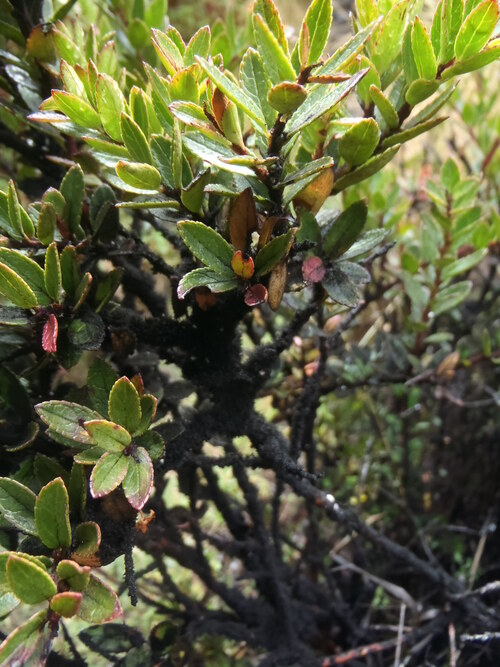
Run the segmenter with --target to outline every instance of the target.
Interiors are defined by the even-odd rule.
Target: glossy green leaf
[[[177,294],[179,299],[183,299],[192,289],[203,286],[208,287],[212,292],[217,293],[229,291],[237,287],[238,282],[233,272],[218,273],[216,270],[209,268],[200,268],[185,274],[179,283],[177,289]]]
[[[288,113],[294,111],[303,103],[307,96],[307,91],[303,86],[293,82],[283,82],[274,86],[269,91],[267,98],[270,105],[281,114]]]
[[[34,562],[18,556],[12,553],[8,558],[6,570],[8,582],[11,590],[21,601],[27,604],[37,604],[51,598],[57,591],[57,587],[50,575],[40,566]]]
[[[447,63],[453,58],[455,41],[462,24],[463,11],[464,9],[463,0],[442,0],[440,31],[440,50],[438,59],[440,63]]]
[[[367,119],[363,119],[348,129],[339,141],[339,150],[341,155],[349,164],[357,166],[364,163],[371,157],[378,145],[380,134],[380,130],[375,120],[371,118]]]
[[[174,101],[169,107],[174,117],[178,120],[192,127],[196,127],[202,129],[213,130],[214,126],[207,117],[202,107],[192,102],[180,101]]]
[[[127,473],[123,481],[122,486],[125,495],[129,503],[137,510],[141,510],[149,498],[153,487],[154,474],[152,461],[146,450],[142,447],[138,447],[134,455],[130,457]]]
[[[149,430],[136,438],[135,442],[139,447],[143,447],[148,453],[152,460],[156,460],[162,457],[165,451],[165,447],[163,439],[157,431]]]
[[[108,416],[108,408],[109,394],[113,386],[118,379],[118,375],[114,369],[107,363],[101,359],[96,359],[89,369],[87,383],[91,402],[94,409],[98,411],[101,415]]]
[[[272,83],[275,84],[285,81],[292,81],[296,78],[296,74],[287,54],[263,18],[260,14],[253,14],[253,21],[254,37],[267,74]]]
[[[438,117],[418,124],[389,136],[382,141],[382,148],[386,149],[397,144],[400,145],[414,138],[419,135],[432,129],[446,120],[448,117]]]
[[[79,165],[74,165],[67,173],[63,179],[60,187],[60,191],[66,202],[65,211],[65,221],[68,228],[72,235],[79,239],[84,238],[84,233],[80,225],[84,198],[85,194],[84,177],[82,169]]]
[[[72,591],[83,592],[88,585],[90,578],[90,568],[85,566],[78,565],[75,561],[69,560],[62,560],[57,564],[56,573],[58,578],[66,583]]]
[[[373,229],[375,230],[370,230],[362,234],[359,238],[347,251],[343,253],[342,258],[343,261],[356,258],[370,251],[382,243],[387,235],[387,231],[383,229]]]
[[[123,427],[130,433],[134,433],[140,424],[142,415],[139,395],[133,383],[127,377],[123,377],[116,381],[111,390],[109,397],[109,406],[108,408],[110,419],[117,424]]]
[[[161,183],[161,176],[159,171],[152,165],[134,162],[119,161],[115,168],[117,175],[121,178],[123,182],[137,190],[150,192],[159,190]]]
[[[249,48],[243,57],[240,67],[240,79],[244,90],[260,110],[262,116],[265,120],[267,127],[270,128],[274,125],[276,118],[276,112],[271,106],[268,101],[268,94],[271,87],[271,84],[265,71],[261,56],[254,48]]]
[[[439,315],[454,308],[464,301],[470,293],[473,285],[472,281],[466,280],[448,286],[438,292],[431,304],[431,309],[435,316]]]
[[[362,201],[357,201],[342,212],[335,220],[328,230],[323,241],[323,248],[327,256],[331,259],[336,259],[345,253],[359,237],[363,228],[366,223],[368,211],[366,204]]]
[[[85,511],[87,492],[87,479],[83,467],[74,461],[71,471],[68,486],[68,490],[70,509],[71,514],[76,517],[82,517]]]
[[[370,57],[377,70],[380,74],[384,73],[390,66],[397,57],[400,51],[406,25],[406,19],[410,4],[409,0],[401,0],[394,4],[384,17],[380,26],[373,35],[369,42]]]
[[[62,285],[64,290],[70,298],[74,297],[79,283],[81,279],[76,254],[75,246],[66,246],[62,252],[60,258]]]
[[[37,531],[40,538],[44,545],[50,549],[56,549],[60,547],[69,547],[71,544],[71,530],[69,518],[69,496],[65,485],[61,477],[58,477],[42,488],[37,498],[35,506],[35,519]]]
[[[411,117],[407,127],[412,127],[431,119],[447,102],[455,90],[455,86],[451,85],[432,98],[432,100],[415,115]]]
[[[35,536],[37,533],[34,516],[34,511],[36,499],[35,495],[30,489],[19,482],[5,477],[0,477],[0,515],[16,528],[21,531]]]
[[[84,426],[87,431],[96,445],[105,450],[111,452],[122,452],[124,448],[130,444],[131,440],[131,436],[127,430],[115,423],[105,420],[92,420],[94,421],[85,422]]]
[[[33,308],[38,305],[38,301],[33,291],[24,280],[17,275],[13,270],[4,264],[0,262],[0,293],[4,296],[15,306],[23,308]]]
[[[77,616],[88,623],[101,623],[109,621],[119,617],[122,613],[122,609],[117,595],[101,581],[92,575],[83,593],[80,607]]]
[[[356,286],[350,279],[348,275],[338,266],[334,265],[330,270],[328,276],[322,281],[322,285],[326,291],[329,298],[338,303],[347,307],[354,307],[357,303],[359,298]]]
[[[324,65],[314,70],[315,76],[327,76],[345,70],[363,50],[366,44],[381,22],[382,17],[358,32],[334,52],[332,56],[325,61]]]
[[[456,59],[462,61],[477,54],[486,45],[492,34],[498,21],[499,13],[498,4],[496,0],[483,0],[467,17],[461,27],[456,38],[454,49]]]
[[[126,113],[122,111],[121,118],[121,133],[125,144],[133,160],[143,163],[152,164],[152,157],[148,142],[143,132],[137,123]]]
[[[52,92],[52,97],[58,110],[65,114],[71,121],[82,127],[92,129],[100,129],[101,125],[100,116],[90,104],[74,95],[64,91],[56,90]]]
[[[95,554],[99,549],[101,541],[101,530],[98,524],[92,521],[88,521],[80,524],[75,528],[74,538],[75,548],[73,553],[81,557],[87,557]]]
[[[426,99],[435,93],[439,87],[441,81],[437,80],[432,80],[430,81],[422,79],[418,79],[411,83],[406,93],[405,98],[409,105],[414,106]]]
[[[82,81],[73,67],[63,59],[61,59],[60,66],[60,74],[66,91],[87,102],[89,101]]]
[[[285,33],[285,29],[278,10],[272,0],[256,0],[253,6],[253,13],[261,15],[270,31],[274,36],[285,53],[288,54],[288,45]]]
[[[44,245],[48,246],[53,240],[56,227],[57,218],[55,206],[49,202],[42,203],[42,206],[39,215],[37,225],[37,237]]]
[[[298,51],[300,62],[303,67],[318,62],[328,41],[332,18],[332,5],[331,0],[314,0],[309,6],[303,21],[299,35],[298,46]],[[304,61],[300,54],[307,53],[307,59]]]
[[[90,479],[90,490],[92,497],[99,498],[109,494],[120,485],[126,474],[130,459],[121,453],[107,452],[99,458],[92,471]]]
[[[38,633],[47,621],[47,610],[41,610],[31,617],[25,622],[14,629],[0,645],[0,664],[4,665],[15,663],[8,662],[10,657],[14,654],[17,649],[26,644],[35,633]]]
[[[16,189],[13,181],[11,180],[8,185],[7,200],[9,223],[10,221],[10,229],[13,233],[13,237],[21,240],[24,236],[24,231],[21,216],[21,205],[20,205]]]
[[[425,27],[418,17],[416,16],[411,35],[412,50],[414,59],[418,74],[421,79],[430,80],[435,79],[437,72],[437,64],[430,38]]]
[[[122,112],[128,108],[124,97],[117,83],[112,78],[105,74],[99,74],[96,85],[96,98],[97,108],[102,125],[107,134],[115,141],[121,141],[122,138],[120,121]]]
[[[456,76],[466,73],[471,72],[484,67],[500,58],[500,39],[495,39],[490,41],[488,45],[480,52],[462,61],[457,62],[444,70],[442,74],[442,80],[444,81]]]
[[[339,192],[350,186],[360,182],[375,174],[393,159],[399,149],[399,144],[382,152],[377,154],[365,163],[344,176],[337,179],[333,189],[333,193]]]
[[[218,89],[232,101],[245,113],[262,129],[266,130],[266,125],[264,117],[260,107],[253,98],[238,86],[229,76],[225,76],[220,70],[200,56],[196,56],[196,60],[203,70],[212,81]]]
[[[45,283],[45,287],[48,294],[55,303],[59,303],[61,298],[62,280],[61,269],[59,255],[56,243],[54,242],[46,249],[45,260],[45,270],[44,275]]]
[[[51,303],[51,299],[47,293],[45,285],[44,271],[35,261],[18,251],[5,248],[0,248],[0,263],[13,271],[16,275],[16,277],[21,279],[27,284],[34,294],[39,305],[47,305]],[[2,284],[0,284],[0,292],[2,288]]]
[[[231,264],[234,251],[224,238],[214,230],[201,222],[187,221],[181,221],[177,226],[180,234],[184,242],[188,247],[194,256],[200,260],[208,267],[219,273],[232,275],[232,271]]]
[[[152,31],[153,35],[152,42],[162,63],[169,74],[173,76],[178,70],[182,69],[183,65],[183,57],[176,43],[165,33],[155,29]]]
[[[64,437],[79,443],[87,445],[91,445],[92,441],[89,435],[83,426],[84,422],[96,419],[100,419],[101,415],[88,407],[65,401],[54,400],[41,403],[35,406],[35,409],[42,421],[53,431]]]
[[[451,279],[463,273],[466,273],[478,265],[480,261],[484,258],[487,253],[487,249],[479,249],[446,265],[441,272],[441,279],[443,283],[447,282]]]
[[[82,597],[82,593],[68,591],[55,594],[50,602],[50,609],[63,618],[71,618],[77,613],[80,607]]]
[[[376,86],[372,84],[369,89],[371,99],[379,111],[382,117],[389,129],[396,129],[399,125],[399,118],[396,110],[387,96]]]
[[[329,92],[325,93],[323,87],[318,87],[319,92],[316,94],[310,94],[303,104],[294,113],[286,125],[285,129],[288,135],[292,135],[306,127],[324,114],[330,111],[344,99],[364,76],[367,70],[362,70],[348,80],[337,85]]]
[[[210,52],[211,35],[209,26],[204,26],[197,31],[192,37],[186,47],[184,55],[184,66],[188,67],[195,64],[195,56],[198,55],[203,58],[207,58]]]
[[[325,169],[332,168],[334,163],[333,158],[327,157],[323,157],[316,160],[313,160],[301,168],[286,174],[280,183],[280,186],[286,186],[306,178],[314,174],[317,174]]]
[[[264,246],[257,254],[255,261],[255,275],[258,277],[265,275],[274,269],[288,253],[294,237],[295,229],[290,229],[287,233],[276,237]]]

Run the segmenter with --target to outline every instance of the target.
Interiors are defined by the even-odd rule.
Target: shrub
[[[232,664],[331,666],[362,655],[355,647],[377,640],[376,630],[361,626],[364,605],[383,608],[386,594],[414,613],[406,638],[409,660],[422,658],[421,642],[439,661],[449,625],[466,632],[497,632],[500,620],[487,603],[468,593],[459,574],[426,560],[422,545],[407,547],[379,532],[344,501],[364,502],[371,492],[363,470],[349,471],[351,460],[370,453],[373,419],[384,446],[404,432],[403,491],[408,494],[407,511],[420,511],[411,495],[423,491],[412,477],[411,463],[419,464],[432,428],[424,421],[410,438],[405,415],[451,393],[446,384],[460,369],[497,358],[495,334],[482,335],[480,353],[466,299],[491,326],[500,219],[480,180],[451,158],[444,160],[439,178],[409,188],[415,200],[405,200],[389,167],[402,145],[440,125],[457,77],[492,63],[500,55],[497,2],[440,1],[428,30],[410,0],[388,3],[359,0],[351,37],[331,55],[325,55],[333,10],[329,0],[312,1],[292,49],[272,0],[256,0],[249,27],[233,20],[198,30],[186,43],[176,28],[165,23],[165,1],[50,4],[24,1],[19,7],[7,3],[3,24],[1,138],[6,150],[3,171],[11,178],[0,196],[0,360],[0,463],[0,615],[43,603],[28,620],[16,625],[0,646],[0,664],[61,662],[51,644],[61,629],[76,663],[83,660],[72,638],[74,617],[95,625],[121,616],[120,586],[106,581],[107,566],[123,555],[126,585],[132,604],[148,605],[158,613],[154,626],[93,625],[79,634],[85,645],[113,664],[194,664],[232,654]],[[406,584],[400,570],[370,573],[371,550],[362,551],[352,534],[381,551],[388,563],[402,563],[421,584]],[[369,385],[390,388],[370,415],[354,391]],[[369,577],[359,597],[332,567],[337,562]],[[374,489],[394,471],[375,453]],[[334,467],[336,428],[350,441]],[[348,337],[353,326],[374,316],[361,341]],[[353,548],[353,565],[340,558],[333,541]],[[484,282],[470,273],[487,262],[491,268]],[[390,636],[374,651],[402,645]],[[391,256],[391,232],[400,244]],[[151,572],[153,593],[143,583]],[[338,413],[347,390],[347,411]]]

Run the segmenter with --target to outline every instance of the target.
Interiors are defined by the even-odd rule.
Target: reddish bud
[[[254,263],[252,258],[246,256],[240,249],[233,255],[232,262],[232,267],[235,274],[245,280],[249,279],[253,276],[254,272]]]
[[[54,314],[50,314],[47,320],[44,325],[43,329],[42,338],[42,347],[45,352],[49,353],[53,353],[57,352],[58,323],[57,319]]]
[[[256,284],[248,288],[245,293],[244,299],[247,306],[251,307],[259,305],[266,302],[268,297],[267,289],[264,285],[260,284]]]

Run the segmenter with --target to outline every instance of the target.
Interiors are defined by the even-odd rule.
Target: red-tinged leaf
[[[265,286],[261,284],[257,284],[248,288],[245,293],[244,300],[247,306],[252,307],[259,305],[266,302],[268,298],[268,294],[267,290]]]
[[[232,261],[232,267],[235,274],[244,279],[247,280],[251,278],[254,272],[254,263],[252,258],[246,255],[239,249],[234,255]]]
[[[319,283],[324,278],[325,274],[325,268],[321,259],[321,258],[313,256],[315,257],[310,257],[305,260],[302,266],[302,272],[304,280],[309,283]]]
[[[122,487],[126,497],[132,507],[137,510],[141,510],[149,498],[153,487],[154,474],[153,465],[150,457],[146,450],[142,447],[138,447],[136,453],[130,459],[126,476],[122,483]]]
[[[90,489],[91,495],[95,498],[99,498],[108,494],[120,485],[126,474],[131,459],[120,452],[106,452],[99,460],[94,467],[90,479]]]
[[[42,347],[45,352],[49,353],[53,353],[57,352],[58,323],[58,321],[54,314],[51,313],[48,318],[44,325],[43,329],[42,338]]]
[[[70,618],[76,614],[80,608],[82,597],[82,593],[68,591],[55,594],[50,602],[50,607],[52,611],[65,618]]]
[[[118,598],[114,592],[100,580],[91,575],[88,584],[83,592],[81,604],[80,608],[78,612],[78,617],[89,623],[101,623],[110,621],[120,616],[123,612]]]

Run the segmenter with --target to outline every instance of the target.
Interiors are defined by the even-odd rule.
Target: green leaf
[[[439,291],[433,300],[431,305],[431,309],[435,316],[439,315],[458,306],[463,301],[466,299],[472,289],[473,285],[472,281],[467,280],[450,285]]]
[[[177,294],[179,299],[183,299],[192,289],[203,286],[208,287],[212,292],[217,293],[225,292],[235,289],[239,283],[233,273],[220,273],[210,268],[201,268],[192,271],[183,276],[177,287]]]
[[[133,119],[137,124],[143,133],[145,137],[149,137],[150,131],[150,126],[148,108],[146,101],[146,95],[143,90],[134,85],[130,92],[130,100],[129,98],[131,114]]]
[[[387,237],[387,231],[383,229],[376,229],[374,230],[370,230],[361,235],[361,236],[342,256],[343,261],[352,259],[360,256],[370,251],[381,243]]]
[[[410,4],[409,0],[401,0],[392,6],[383,19],[383,21],[372,37],[369,44],[370,53],[370,57],[379,74],[383,74],[392,64],[399,54],[401,49],[401,43],[403,38],[406,25],[406,19]]]
[[[246,176],[254,176],[255,172],[245,166],[240,166],[236,164],[230,164],[223,161],[224,159],[237,157],[232,149],[230,143],[223,136],[212,131],[204,130],[195,130],[182,135],[183,145],[196,157],[216,166],[220,169]]]
[[[282,187],[301,180],[326,169],[333,167],[334,162],[332,157],[323,157],[316,160],[313,160],[301,168],[286,174],[286,175],[279,184]]]
[[[152,490],[154,477],[153,465],[150,457],[146,450],[142,447],[138,447],[136,452],[130,459],[127,473],[123,481],[122,486],[125,496],[132,507],[137,510],[141,510],[149,498]]]
[[[200,260],[208,267],[219,273],[233,275],[231,264],[234,251],[224,238],[214,230],[201,222],[187,221],[182,221],[177,224],[179,232],[183,240],[194,256]]]
[[[182,187],[183,177],[183,157],[182,140],[179,121],[174,120],[174,130],[172,148],[173,146],[172,155],[172,172],[175,189],[179,191]]]
[[[254,37],[267,74],[272,83],[276,84],[282,81],[292,81],[296,78],[296,74],[287,54],[263,18],[260,14],[253,14],[253,23]]]
[[[299,45],[298,50],[300,61],[302,66],[310,65],[315,63],[320,60],[324,49],[327,43],[329,36],[332,19],[332,7],[331,0],[313,0],[307,11],[302,24],[299,36]],[[304,63],[300,57],[303,52],[307,53],[307,59]]]
[[[63,179],[60,187],[60,191],[64,198],[66,203],[65,210],[65,222],[70,232],[78,239],[82,239],[85,236],[80,224],[85,193],[84,176],[81,166],[76,163],[67,173]]]
[[[359,299],[356,285],[351,281],[349,277],[338,265],[334,265],[330,270],[327,278],[323,279],[322,284],[330,299],[347,307],[354,307],[357,303]]]
[[[362,70],[348,80],[337,85],[329,92],[325,94],[323,86],[319,86],[294,113],[286,125],[285,130],[288,135],[292,135],[301,130],[326,113],[330,111],[344,99],[363,77],[366,73],[366,70]]]
[[[50,609],[63,618],[72,618],[79,610],[82,598],[82,593],[67,591],[55,594],[50,602]]]
[[[124,142],[130,154],[135,161],[143,163],[152,164],[152,155],[146,138],[143,132],[139,126],[129,115],[122,111],[121,118],[121,131]]]
[[[447,282],[454,277],[461,274],[469,271],[477,265],[484,258],[488,251],[485,247],[458,259],[445,266],[441,273],[441,279],[443,283]]]
[[[126,653],[128,657],[130,651],[140,646],[144,641],[141,633],[137,630],[127,625],[119,623],[113,623],[104,625],[88,627],[78,633],[78,637],[83,643],[93,651],[107,654]],[[123,667],[139,667],[140,663],[146,665],[146,662],[134,662],[130,666],[128,662]]]
[[[7,562],[7,577],[10,588],[15,595],[23,602],[27,604],[37,604],[50,598],[57,593],[57,587],[50,575],[40,566],[33,562],[11,553]]]
[[[4,264],[0,262],[0,294],[4,295],[13,305],[23,308],[33,308],[38,305],[38,301],[33,291],[24,280],[17,275],[14,271]]]
[[[101,123],[99,115],[91,105],[87,102],[70,93],[64,91],[56,90],[52,92],[52,98],[58,110],[65,114],[71,121],[82,127],[92,129],[101,129]]]
[[[89,582],[83,593],[81,604],[77,616],[88,623],[101,623],[115,619],[122,614],[122,609],[117,595],[109,588],[97,578],[91,575]]]
[[[449,62],[454,57],[454,46],[456,38],[462,24],[463,11],[464,9],[463,0],[442,0],[441,17],[441,25],[439,62],[444,64]]]
[[[74,246],[66,246],[62,252],[60,258],[62,283],[63,289],[70,298],[74,298],[77,288],[81,278],[76,256],[76,251]]]
[[[97,108],[103,128],[106,132],[114,141],[122,141],[121,126],[120,121],[122,112],[128,108],[124,97],[117,83],[112,78],[105,74],[99,74],[96,85],[96,98]]]
[[[41,403],[35,406],[35,409],[42,421],[48,426],[50,430],[66,438],[85,445],[91,445],[92,441],[89,435],[83,426],[83,422],[97,419],[101,419],[101,415],[93,410],[84,406],[66,401],[53,400]]]
[[[442,74],[442,80],[444,81],[458,75],[474,71],[494,62],[500,58],[500,39],[490,40],[490,43],[480,52],[445,69]]]
[[[345,253],[359,237],[363,228],[366,223],[368,211],[366,204],[362,201],[357,201],[342,212],[335,220],[327,232],[323,242],[323,250],[330,259],[336,259]]]
[[[149,427],[156,414],[158,399],[154,396],[150,394],[146,394],[140,397],[141,409],[142,414],[140,423],[133,435],[135,436],[144,433]]]
[[[212,131],[214,127],[207,117],[202,107],[192,102],[180,101],[176,101],[169,105],[169,108],[175,118],[189,126]],[[155,137],[156,140],[161,137]]]
[[[116,237],[119,227],[119,217],[118,212],[115,206],[116,202],[116,198],[114,193],[110,186],[106,185],[101,185],[95,191],[90,201],[89,212],[89,217],[90,223],[94,236],[105,243],[113,241]]]
[[[177,45],[166,33],[153,29],[152,32],[153,34],[152,43],[156,50],[161,61],[168,73],[172,76],[184,66],[183,57]]]
[[[402,48],[402,60],[406,83],[409,84],[420,77],[419,76],[413,53],[412,44],[412,33],[413,25],[408,23],[403,39]],[[433,54],[435,53],[433,48]]]
[[[55,207],[49,202],[42,203],[42,206],[39,215],[37,225],[37,236],[41,243],[47,246],[54,240],[54,233],[56,228],[57,216]]]
[[[265,275],[271,271],[288,253],[292,244],[296,230],[293,228],[286,233],[276,237],[264,246],[257,254],[255,261],[255,275],[258,277]]]
[[[99,525],[92,521],[79,524],[75,529],[74,538],[75,548],[73,553],[81,557],[87,557],[95,554],[99,549],[101,541],[101,531]]]
[[[266,74],[261,56],[255,49],[249,48],[243,57],[240,67],[240,79],[244,90],[260,110],[262,116],[268,128],[272,128],[275,122],[277,116],[276,112],[270,105],[268,101],[268,93],[271,87],[271,84]]]
[[[192,37],[186,47],[184,55],[184,66],[188,67],[195,64],[195,56],[198,55],[204,58],[207,58],[210,52],[211,35],[209,26],[204,26],[197,31]]]
[[[85,511],[87,492],[87,479],[83,468],[84,467],[75,462],[74,462],[72,467],[68,486],[68,490],[70,509],[71,515],[82,517]]]
[[[379,111],[382,117],[389,129],[396,129],[399,125],[399,119],[397,111],[388,98],[378,87],[372,84],[369,89],[371,99]]]
[[[252,10],[254,14],[260,14],[263,18],[266,24],[278,42],[283,51],[288,55],[288,45],[283,24],[277,8],[271,0],[256,0]]]
[[[219,90],[231,100],[245,113],[253,120],[260,129],[266,131],[266,125],[263,113],[252,97],[239,87],[229,76],[225,76],[220,70],[200,56],[196,56],[196,60],[203,70]]]
[[[400,132],[391,135],[384,139],[381,145],[383,149],[386,149],[397,144],[400,145],[414,138],[419,135],[432,129],[446,120],[447,120],[447,117],[440,117],[428,120],[417,125],[414,125]]]
[[[412,51],[418,74],[421,79],[430,80],[435,79],[437,72],[437,64],[430,38],[425,27],[418,17],[416,17],[414,23],[411,36]]]
[[[82,81],[72,66],[63,59],[60,60],[60,74],[66,91],[82,99],[87,102],[89,101]]]
[[[327,76],[346,69],[363,50],[365,45],[382,21],[382,17],[361,30],[352,37],[343,45],[337,49],[331,57],[327,59],[324,65],[314,71],[314,76]]]
[[[28,488],[22,484],[14,480],[4,477],[0,477],[0,515],[16,528],[23,532],[33,535],[37,535],[37,531],[34,516],[34,512],[36,497],[34,493]]]
[[[90,568],[78,565],[77,563],[71,560],[61,560],[58,564],[56,570],[57,577],[68,585],[72,591],[81,592],[85,590],[90,580]]]
[[[45,287],[48,294],[55,303],[60,303],[62,284],[62,278],[60,261],[57,246],[54,241],[46,250],[45,259],[45,274],[44,272]]]
[[[118,487],[126,475],[130,458],[121,453],[107,452],[99,458],[92,471],[90,479],[90,490],[92,497],[99,498],[107,495]]]
[[[135,387],[128,378],[123,377],[116,381],[111,390],[109,397],[109,415],[111,420],[117,424],[124,427],[130,433],[134,433],[140,424],[142,415],[141,411],[139,395]]]
[[[364,164],[344,176],[340,177],[336,182],[333,188],[332,194],[340,192],[346,188],[358,183],[375,174],[393,159],[399,149],[399,145],[386,149],[385,151],[374,156]]]
[[[68,473],[57,460],[49,456],[43,454],[37,453],[34,460],[33,469],[36,477],[42,486],[44,486],[58,477],[61,477],[65,483],[68,478]]]
[[[410,106],[414,106],[434,94],[439,87],[441,81],[437,80],[432,80],[430,81],[422,79],[417,79],[411,83],[406,93],[405,98]]]
[[[65,484],[60,476],[42,488],[37,498],[35,506],[35,521],[38,534],[44,545],[50,549],[56,549],[60,547],[71,547],[71,530],[69,518],[69,497]]]
[[[107,363],[101,359],[96,359],[90,368],[88,374],[87,383],[91,402],[94,409],[104,416],[108,416],[108,407],[109,395],[113,386],[118,379],[118,375],[114,369]]]
[[[92,420],[94,421],[85,422],[84,426],[92,438],[95,444],[101,448],[109,452],[121,452],[131,443],[131,436],[127,430],[115,423],[105,420]]]
[[[444,89],[437,95],[422,109],[414,116],[411,117],[407,127],[412,127],[428,120],[440,110],[449,99],[457,86],[452,85]]]
[[[143,447],[148,453],[152,460],[156,460],[162,457],[165,451],[165,447],[163,439],[157,431],[149,430],[136,438],[135,442],[139,447]]]
[[[290,113],[288,112],[294,111],[303,103],[307,96],[307,92],[304,86],[293,82],[282,82],[270,89],[267,98],[269,104],[281,114]]]
[[[119,161],[115,168],[117,175],[121,178],[123,182],[137,190],[149,192],[158,190],[161,185],[161,176],[159,171],[152,165],[134,162]]]
[[[342,156],[348,163],[356,166],[365,163],[373,154],[378,144],[380,136],[380,130],[376,122],[372,117],[368,119],[363,119],[358,123],[349,128],[341,138],[339,144],[339,151]]]
[[[477,54],[486,45],[492,34],[498,21],[499,12],[498,5],[496,0],[483,0],[471,13],[466,19],[462,25],[457,35],[454,48],[456,60],[462,61]]]
[[[376,0],[356,0],[355,4],[356,8],[356,14],[360,24],[363,27],[369,24],[373,21],[378,17],[378,10]]]
[[[30,618],[24,623],[15,628],[0,645],[0,664],[15,664],[8,661],[18,648],[25,645],[28,640],[43,627],[47,620],[47,612],[45,609],[38,612]]]
[[[16,238],[20,240],[24,238],[24,231],[21,216],[21,206],[19,202],[17,192],[13,181],[11,180],[8,185],[7,201],[8,207],[8,215],[10,224],[10,228],[13,233],[13,238]]]
[[[101,346],[105,336],[105,327],[102,318],[94,311],[89,309],[84,311],[81,317],[72,320],[68,330],[68,340],[76,349],[94,350],[98,350]]]
[[[46,291],[45,284],[44,273],[40,266],[33,260],[17,251],[6,248],[0,248],[0,263],[12,270],[21,279],[26,283],[33,292],[39,305],[47,305],[52,302]]]

